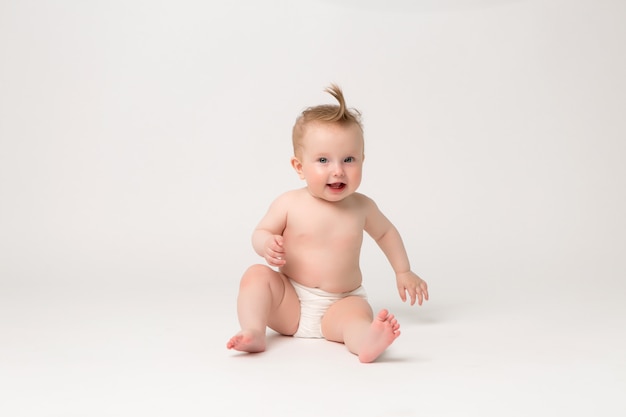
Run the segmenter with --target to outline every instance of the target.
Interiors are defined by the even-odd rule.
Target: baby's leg
[[[333,304],[326,313],[322,321],[322,331],[326,339],[333,341],[344,343],[349,350],[358,356],[361,362],[374,362],[400,334],[399,325],[395,317],[383,309],[374,318],[371,308],[365,299],[358,297],[348,297]]]
[[[283,275],[264,265],[254,265],[245,272],[241,280],[237,304],[237,309],[241,330],[227,342],[227,348],[247,352],[260,352],[265,350],[266,344],[266,327],[270,327],[281,334],[291,335],[295,333],[298,326],[300,314],[300,306],[298,298],[292,285]]]

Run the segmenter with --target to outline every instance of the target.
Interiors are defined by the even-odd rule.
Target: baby
[[[427,283],[412,272],[402,240],[397,230],[371,199],[356,191],[361,182],[364,157],[364,141],[359,112],[346,106],[342,91],[337,85],[331,85],[326,91],[338,101],[338,105],[322,105],[308,108],[297,118],[293,131],[294,154],[290,163],[300,178],[306,182],[306,187],[284,193],[273,202],[252,235],[253,248],[269,265],[254,264],[244,274],[240,283],[237,308],[241,331],[228,341],[227,348],[247,352],[260,352],[266,349],[266,327],[282,334],[298,337],[321,338],[342,343],[364,363],[375,361],[400,334],[399,322],[384,308],[374,317],[363,288],[359,260],[364,230],[374,239],[388,259],[396,275],[396,282],[400,297],[405,302],[409,296],[411,305],[428,300]]]

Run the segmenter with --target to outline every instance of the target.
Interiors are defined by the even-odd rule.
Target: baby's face
[[[340,201],[355,192],[360,184],[362,176],[362,168],[364,156],[364,147],[362,131],[357,124],[342,125],[337,123],[319,122],[314,122],[307,126],[302,142],[300,156],[292,158],[292,164],[301,178],[306,180],[308,190],[313,196],[332,202]]]

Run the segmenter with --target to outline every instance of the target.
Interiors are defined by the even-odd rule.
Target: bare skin
[[[250,353],[257,353],[265,351],[266,346],[265,337],[265,332],[261,333],[250,330],[243,330],[231,338],[227,344],[227,348]]]
[[[396,338],[400,336],[399,324],[393,315],[389,314],[387,310],[383,309],[378,314],[372,322],[363,342],[362,347],[359,351],[358,356],[360,361],[364,363],[374,362],[387,348],[390,345],[394,342]]]
[[[305,286],[333,293],[349,292],[359,287],[362,281],[359,259],[364,230],[374,239],[388,259],[396,275],[396,285],[402,301],[410,300],[412,305],[428,299],[427,283],[411,271],[407,255],[400,234],[370,198],[356,192],[361,180],[363,159],[363,135],[358,125],[315,122],[308,127],[298,154],[292,158],[292,167],[307,184],[305,188],[285,193],[275,200],[255,230],[252,239],[253,248],[269,265],[254,265],[245,272],[241,280],[237,305],[241,330],[227,342],[227,348],[245,352],[260,352],[266,350],[265,333],[267,327],[285,335],[293,335],[298,329],[300,314],[300,302],[289,278]],[[321,323],[322,335],[328,340],[342,343],[363,362],[373,362],[401,335],[396,318],[385,309],[379,311],[375,318],[367,301],[359,297],[346,297],[332,304],[325,313]]]

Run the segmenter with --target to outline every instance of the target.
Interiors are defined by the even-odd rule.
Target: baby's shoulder
[[[356,192],[354,193],[353,193],[351,197],[353,198],[354,203],[358,205],[358,206],[365,207],[371,206],[375,204],[374,200],[367,196],[361,193]]]
[[[277,197],[275,199],[272,203],[272,206],[284,207],[285,208],[292,206],[303,198],[303,193],[306,190],[295,189],[297,190],[292,190],[285,192]]]
[[[279,195],[275,200],[276,201],[292,201],[301,199],[304,195],[305,195],[306,191],[305,189],[293,189],[295,190],[291,190],[284,192],[285,193]]]
[[[353,197],[353,205],[354,209],[360,212],[367,218],[376,215],[380,211],[375,201],[371,198],[363,194],[359,193],[355,193],[350,197]]]

